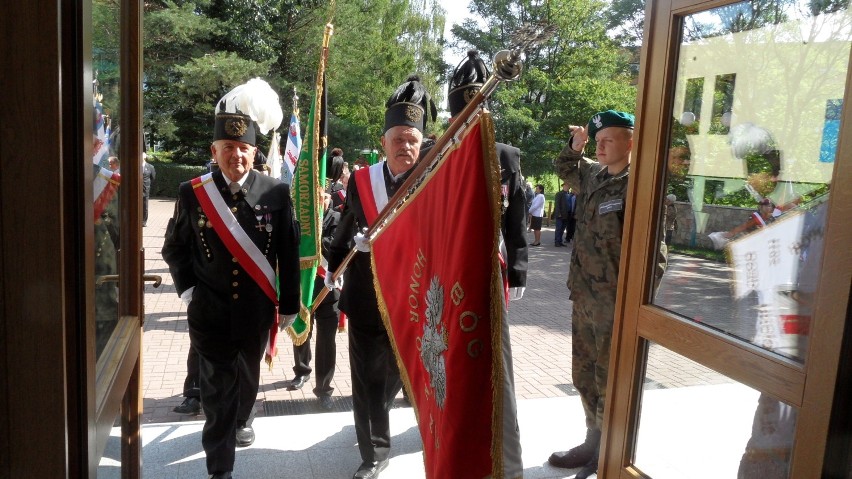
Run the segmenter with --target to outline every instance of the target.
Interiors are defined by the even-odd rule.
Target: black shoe
[[[308,380],[310,376],[308,375],[299,375],[294,378],[287,387],[287,391],[288,390],[292,391],[301,389]]]
[[[198,415],[201,411],[201,404],[199,399],[194,397],[186,397],[182,403],[174,408],[173,412],[184,415]]]
[[[331,411],[333,408],[333,401],[331,397],[329,396],[320,396],[318,399],[320,408],[321,408],[327,411]]]
[[[236,433],[236,447],[247,447],[253,444],[255,440],[255,432],[251,426],[244,426],[240,427],[238,426]]]
[[[380,473],[388,466],[389,461],[387,460],[376,462],[363,462],[353,476],[353,479],[374,479],[378,478]]]
[[[548,459],[549,464],[555,467],[566,468],[570,469],[588,466],[592,460],[596,471],[600,440],[600,431],[592,430],[587,431],[586,439],[584,443],[567,451],[554,452]]]
[[[575,479],[586,479],[592,475],[597,473],[599,459],[598,454],[595,454],[593,458],[575,475]]]
[[[556,247],[565,247],[568,246],[563,243],[559,243],[554,245]]]
[[[229,472],[221,472],[208,475],[208,479],[232,479],[232,473],[228,471]]]
[[[541,245],[540,242],[538,243],[532,243],[528,246],[539,246]]]

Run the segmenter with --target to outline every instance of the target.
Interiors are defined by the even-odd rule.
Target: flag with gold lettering
[[[500,253],[500,177],[491,118],[484,114],[467,129],[463,138],[397,213],[391,223],[379,231],[372,243],[373,270],[380,309],[417,417],[422,440],[427,478],[467,477],[520,478],[523,471],[517,423],[507,315],[507,299]]]
[[[303,148],[295,172],[293,183],[294,206],[301,230],[300,248],[301,290],[301,305],[299,314],[293,325],[286,329],[295,345],[300,345],[306,340],[310,331],[310,309],[313,303],[315,278],[321,258],[322,195],[326,173],[327,127],[327,96],[325,80],[325,72],[329,43],[332,32],[332,24],[327,24],[323,41],[323,45],[308,122],[308,126],[303,143]]]

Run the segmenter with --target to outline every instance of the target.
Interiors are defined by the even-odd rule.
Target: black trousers
[[[237,417],[239,426],[251,425],[255,416],[255,411],[254,406],[256,401],[257,387],[253,388],[251,383],[252,379],[251,369],[245,361],[241,361],[240,365],[245,374],[240,374],[240,394],[240,404]],[[190,345],[187,361],[187,375],[185,379],[184,386],[183,396],[187,398],[193,397],[201,399],[199,371],[199,357],[194,348]]]
[[[149,196],[143,196],[142,199],[142,220],[144,225],[147,221],[148,217],[148,210]]]
[[[312,319],[312,327],[307,340],[302,345],[293,347],[294,360],[295,364],[293,370],[296,376],[309,376],[313,371],[310,365],[312,357],[310,342],[316,328],[316,368],[314,393],[317,397],[324,396],[330,396],[334,390],[331,385],[336,365],[336,350],[335,335],[337,331],[338,319],[338,313],[332,304],[323,303],[317,309]]]
[[[400,375],[387,332],[382,329],[361,329],[357,328],[358,318],[350,316],[349,337],[350,364],[352,379],[352,390],[353,408],[356,436],[362,460],[366,462],[381,461],[388,459],[390,450],[390,438],[389,411],[396,396],[402,387]]]
[[[256,400],[260,376],[260,364],[268,337],[268,333],[243,339],[236,339],[227,335],[213,334],[195,327],[190,321],[190,338],[192,346],[198,354],[198,372],[201,401],[206,420],[202,432],[202,445],[205,451],[208,473],[232,471],[235,458],[236,432],[238,425],[250,425],[254,416],[254,405]]]

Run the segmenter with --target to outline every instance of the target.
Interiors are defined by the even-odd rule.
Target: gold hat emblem
[[[477,92],[480,91],[478,87],[474,88],[469,88],[465,90],[464,89],[463,95],[465,103],[470,103],[471,100],[475,97]]]
[[[422,121],[423,111],[420,107],[412,105],[406,106],[405,115],[407,121],[418,123]]]
[[[230,118],[225,121],[224,129],[226,133],[231,136],[237,137],[241,137],[246,133],[248,126],[247,122],[242,118]]]

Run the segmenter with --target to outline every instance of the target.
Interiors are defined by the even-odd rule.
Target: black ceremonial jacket
[[[271,326],[275,312],[274,304],[228,250],[214,229],[209,226],[211,219],[203,212],[190,182],[184,182],[180,186],[174,214],[168,225],[162,252],[179,294],[194,286],[193,301],[201,299],[196,308],[189,307],[190,320],[200,324],[206,323],[220,332],[241,336],[243,332],[260,331]],[[288,186],[280,181],[251,170],[240,192],[231,194],[221,170],[214,172],[212,178],[218,190],[244,230],[279,275],[280,291],[278,295],[280,315],[298,313],[300,300],[299,251],[299,226],[295,217]],[[192,318],[194,312],[205,317]]]
[[[521,180],[520,159],[520,149],[501,143],[496,143],[496,148],[500,164],[501,172],[502,200],[504,205],[501,228],[505,243],[507,254],[506,259],[509,287],[522,287],[526,285],[528,257],[528,248],[526,236],[526,198]]]

